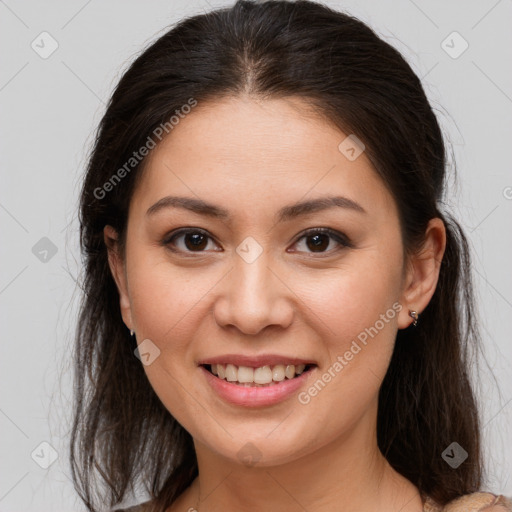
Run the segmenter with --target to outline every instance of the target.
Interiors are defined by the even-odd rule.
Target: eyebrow
[[[348,198],[340,196],[329,196],[311,200],[299,202],[284,207],[279,210],[276,215],[278,222],[286,221],[305,215],[325,210],[336,207],[348,209],[361,213],[367,213],[365,209],[358,203]],[[146,216],[152,216],[163,209],[174,208],[179,208],[188,210],[198,214],[222,220],[229,220],[230,216],[229,211],[225,209],[202,200],[188,197],[166,196],[161,199],[151,206],[146,212]]]

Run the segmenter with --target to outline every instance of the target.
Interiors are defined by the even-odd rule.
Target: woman
[[[80,206],[81,242],[86,259],[85,292],[76,345],[76,406],[71,445],[71,461],[77,490],[90,511],[99,510],[99,503],[120,509],[129,491],[142,484],[151,498],[132,511],[227,510],[332,511],[511,510],[508,498],[483,491],[478,409],[468,376],[468,351],[476,342],[467,241],[458,223],[442,210],[446,160],[442,134],[420,82],[402,56],[359,20],[309,1],[253,3],[239,0],[234,6],[184,20],[144,51],[122,77],[103,116],[84,182]]]

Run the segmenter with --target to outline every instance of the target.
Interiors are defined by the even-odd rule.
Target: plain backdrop
[[[85,511],[71,486],[68,459],[72,377],[69,357],[73,339],[79,294],[75,281],[80,273],[76,208],[81,178],[95,130],[115,83],[139,51],[185,16],[233,3],[210,0],[178,1],[74,0],[70,1],[0,0],[0,119],[1,169],[0,214],[1,233],[0,298],[2,339],[0,413],[0,512]],[[512,316],[512,277],[508,266],[512,258],[512,176],[510,164],[512,96],[512,30],[512,2],[508,0],[436,1],[406,0],[325,1],[330,6],[358,16],[403,53],[421,79],[455,155],[459,178],[457,186],[452,186],[449,205],[470,238],[473,255],[473,270],[487,358],[497,383],[489,371],[482,376],[482,407],[489,490],[511,495],[512,426],[512,394],[510,320]]]

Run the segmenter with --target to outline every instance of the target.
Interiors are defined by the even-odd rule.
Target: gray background
[[[84,510],[75,495],[69,479],[67,445],[70,423],[71,368],[69,359],[79,296],[75,281],[80,273],[76,211],[79,183],[95,128],[114,85],[137,52],[167,30],[168,25],[186,16],[233,2],[195,1],[126,1],[116,0],[30,1],[0,0],[0,38],[3,50],[0,57],[1,155],[0,223],[2,231],[0,279],[0,298],[2,338],[0,413],[0,512]],[[459,180],[451,189],[450,206],[464,226],[472,244],[474,274],[487,358],[502,392],[485,366],[481,382],[489,490],[511,495],[512,407],[510,321],[512,310],[512,279],[508,264],[512,256],[512,176],[509,156],[512,137],[512,61],[511,0],[438,1],[402,0],[394,1],[326,1],[330,6],[350,12],[371,25],[386,40],[403,52],[423,82],[456,158]],[[59,45],[56,51],[45,59],[39,53],[51,50],[52,38]],[[52,462],[53,449],[58,457],[47,469],[40,467]],[[460,55],[465,39],[470,47]]]

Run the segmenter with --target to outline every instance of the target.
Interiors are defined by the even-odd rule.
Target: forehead
[[[378,206],[393,208],[391,197],[364,152],[355,158],[347,158],[344,148],[352,139],[324,119],[300,99],[256,100],[244,96],[199,104],[174,127],[168,136],[148,155],[143,176],[135,193],[138,204],[147,208],[166,195],[182,195],[205,199],[215,196],[229,211],[229,205],[246,210],[253,208],[273,208],[291,201],[329,195],[342,195],[359,203],[366,209]]]

